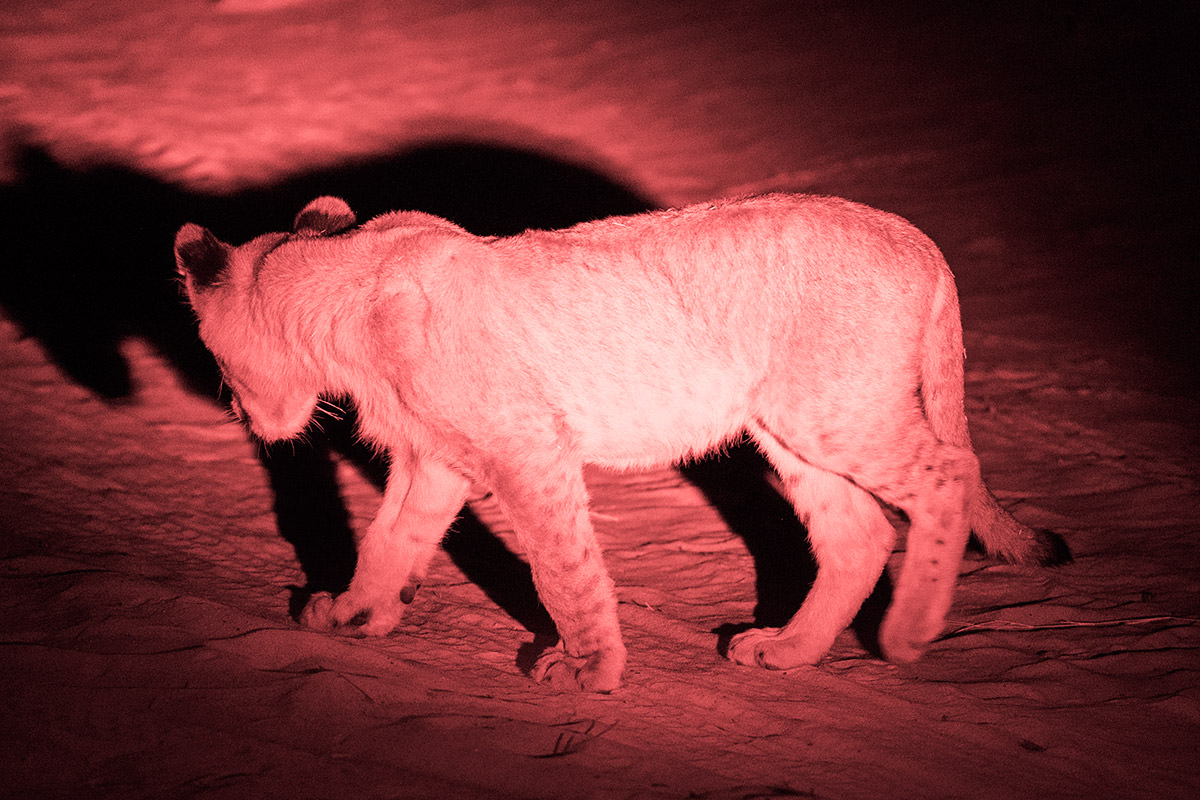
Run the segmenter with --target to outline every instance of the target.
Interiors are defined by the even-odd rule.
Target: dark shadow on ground
[[[327,193],[344,197],[362,220],[396,209],[418,209],[445,217],[478,234],[512,234],[531,227],[552,228],[600,217],[642,211],[654,205],[635,191],[586,167],[529,151],[499,145],[454,141],[425,144],[394,154],[290,177],[274,184],[221,196],[190,192],[125,167],[105,165],[76,170],[61,165],[42,149],[26,148],[16,157],[18,182],[0,186],[0,235],[5,243],[5,267],[0,276],[0,304],[24,331],[42,341],[57,364],[75,381],[114,401],[128,397],[135,390],[117,348],[122,337],[142,335],[161,350],[199,392],[211,393],[217,385],[211,363],[197,339],[190,311],[182,305],[175,281],[172,252],[173,233],[185,222],[201,223],[224,240],[239,243],[267,231],[287,230],[296,212],[313,197]]]
[[[734,446],[720,459],[707,459],[682,467],[683,475],[701,490],[720,513],[728,526],[743,539],[754,562],[756,574],[756,603],[753,622],[755,626],[777,627],[786,623],[800,606],[816,576],[816,564],[808,545],[806,532],[788,501],[772,488],[764,477],[771,468],[764,457],[750,444]]]

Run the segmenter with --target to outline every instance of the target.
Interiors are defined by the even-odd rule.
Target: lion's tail
[[[925,414],[936,436],[946,443],[972,449],[964,403],[964,351],[959,303],[953,277],[946,267],[934,301],[923,354],[921,395]],[[981,480],[971,503],[969,517],[972,531],[988,553],[1013,563],[1048,565],[1070,561],[1070,552],[1062,538],[1052,532],[1032,529],[1020,523],[1001,507]]]

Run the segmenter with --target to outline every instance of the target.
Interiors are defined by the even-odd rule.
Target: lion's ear
[[[175,238],[175,251],[176,263],[179,274],[185,278],[190,288],[205,289],[218,282],[228,263],[230,247],[219,240],[208,230],[192,223],[187,223],[179,230]]]
[[[292,228],[296,234],[306,236],[318,236],[331,235],[342,231],[355,224],[356,218],[346,202],[336,197],[321,196],[308,203],[297,215]]]

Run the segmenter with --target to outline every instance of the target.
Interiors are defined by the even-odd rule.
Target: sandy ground
[[[19,797],[391,798],[408,797],[1193,797],[1200,788],[1200,554],[1195,289],[1195,16],[1181,3],[1139,12],[1111,6],[1020,4],[968,17],[937,6],[909,12],[853,3],[422,2],[67,1],[6,4],[0,15],[0,632],[0,795]],[[222,410],[215,374],[176,295],[169,243],[179,223],[195,220],[234,240],[285,226],[302,203],[319,193],[341,193],[364,217],[396,207],[424,208],[486,234],[769,189],[838,193],[906,215],[940,242],[960,279],[968,353],[968,411],[988,482],[1022,520],[1061,532],[1077,558],[1059,569],[1021,569],[968,555],[944,637],[919,664],[901,670],[873,653],[874,601],[821,666],[773,674],[725,662],[719,648],[741,624],[777,622],[798,604],[811,573],[800,530],[763,480],[763,464],[749,451],[693,467],[624,476],[589,474],[599,534],[619,590],[630,660],[625,688],[609,696],[560,695],[525,676],[531,654],[551,633],[505,522],[485,496],[464,512],[399,632],[379,641],[305,632],[291,618],[308,591],[346,581],[353,531],[371,517],[380,471],[337,426],[314,446],[265,458]]]

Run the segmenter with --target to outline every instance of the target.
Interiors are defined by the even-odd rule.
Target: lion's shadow
[[[5,269],[0,274],[0,304],[26,333],[39,339],[54,360],[71,378],[109,400],[128,398],[135,389],[117,346],[126,335],[142,335],[160,349],[196,389],[211,392],[212,364],[195,335],[194,323],[178,292],[171,257],[173,234],[185,222],[201,223],[227,241],[241,242],[267,231],[288,229],[294,214],[316,195],[331,194],[346,198],[361,220],[399,208],[419,209],[448,218],[478,234],[510,234],[532,227],[560,227],[584,220],[645,210],[654,204],[634,191],[588,167],[524,149],[469,141],[437,141],[382,156],[294,175],[270,184],[225,194],[208,194],[179,188],[131,168],[107,163],[78,168],[64,166],[39,147],[19,149],[14,159],[17,182],[0,186],[0,230],[5,246]]]
[[[398,208],[419,209],[445,217],[478,234],[506,235],[530,228],[556,228],[587,220],[650,209],[656,203],[594,169],[526,149],[464,140],[427,143],[390,155],[312,171],[266,185],[222,195],[189,191],[120,165],[68,168],[39,148],[26,148],[17,156],[17,182],[0,186],[0,234],[6,244],[6,268],[0,275],[0,304],[26,334],[36,337],[68,377],[112,403],[131,399],[137,390],[119,347],[125,336],[143,337],[168,359],[189,388],[210,397],[220,383],[216,366],[196,335],[194,318],[180,296],[171,256],[173,233],[185,222],[198,222],[228,241],[240,242],[266,231],[286,229],[296,211],[315,196],[329,194],[345,197],[362,220]],[[335,455],[356,461],[382,486],[386,468],[353,438],[352,421],[322,421],[327,433],[308,446],[278,450],[262,460],[270,478],[279,532],[295,550],[307,582],[293,591],[294,614],[313,591],[340,591],[351,579],[355,557],[354,539],[335,475]],[[758,569],[756,624],[781,624],[799,604],[813,576],[802,531],[787,507],[763,480],[761,470],[736,457],[694,466],[687,471],[751,548]],[[446,551],[464,573],[541,642],[553,641],[554,625],[536,598],[528,567],[466,509],[444,542]]]

